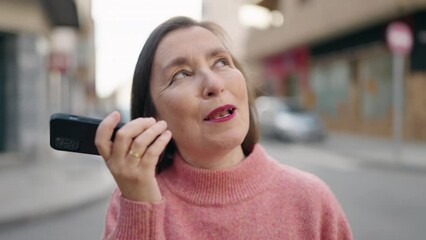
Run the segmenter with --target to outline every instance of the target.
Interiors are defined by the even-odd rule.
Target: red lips
[[[227,121],[231,119],[235,116],[235,111],[236,107],[234,105],[228,104],[223,106],[222,106],[215,109],[208,114],[207,117],[204,118],[205,121],[216,122],[222,122]]]

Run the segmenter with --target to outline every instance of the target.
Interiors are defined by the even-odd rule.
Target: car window
[[[307,110],[298,104],[296,103],[288,102],[284,102],[284,100],[280,109],[283,111],[285,111],[293,113],[303,113],[307,111]]]

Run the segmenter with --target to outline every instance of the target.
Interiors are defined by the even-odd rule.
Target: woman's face
[[[210,31],[201,27],[195,26],[173,31],[165,36],[160,42],[154,58],[151,80],[151,93],[157,112],[157,119],[162,119],[166,121],[179,151],[184,157],[195,158],[212,156],[207,154],[222,154],[240,148],[249,128],[249,116],[248,97],[246,83],[244,76],[235,66],[229,53],[218,38]]]

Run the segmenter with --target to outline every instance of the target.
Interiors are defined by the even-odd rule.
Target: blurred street
[[[280,162],[316,174],[330,186],[347,214],[356,240],[426,239],[426,193],[422,190],[426,184],[426,14],[426,0],[330,0],[308,1],[265,0],[253,1],[204,0],[157,1],[51,0],[0,0],[0,240],[100,239],[108,197],[115,184],[101,157],[53,151],[49,145],[49,120],[52,113],[65,113],[101,118],[114,110],[121,111],[124,123],[129,120],[130,112],[129,106],[134,68],[141,47],[156,25],[168,18],[181,15],[214,22],[223,27],[233,56],[245,65],[247,81],[253,83],[254,97],[271,97],[294,101],[298,107],[266,105],[265,115],[259,114],[259,119],[272,135],[295,140],[320,139],[326,135],[325,141],[313,143],[292,143],[264,137],[261,142],[268,152]]]
[[[0,167],[0,240],[20,239],[25,240],[40,239],[98,239],[102,230],[107,198],[115,185],[111,176],[102,159],[98,156],[61,152],[55,152],[54,157],[37,161],[32,163],[24,162],[19,163],[15,162]]]
[[[271,155],[281,162],[313,173],[318,176],[328,184],[340,202],[350,222],[354,235],[354,239],[394,240],[405,239],[416,240],[424,239],[426,232],[425,226],[426,218],[426,193],[422,190],[426,183],[426,170],[424,163],[417,165],[393,165],[390,160],[386,163],[383,158],[381,162],[352,155],[347,151],[343,155],[341,151],[335,151],[343,144],[339,135],[333,135],[325,143],[310,145],[298,145],[286,144],[268,139],[263,139],[263,144]],[[363,143],[357,137],[345,136],[347,145],[352,140],[351,148],[358,149]],[[422,157],[426,162],[426,146],[423,144]],[[373,143],[383,146],[389,146],[378,140]],[[370,141],[370,147],[374,149],[374,144]],[[378,154],[379,150],[371,154]],[[369,155],[367,150],[364,154]],[[411,154],[406,151],[406,155]]]
[[[67,240],[96,240],[101,238],[102,230],[103,232],[105,211],[108,203],[108,198],[103,198],[68,211],[62,211],[55,214],[36,219],[32,219],[4,226],[0,226],[0,240],[56,240],[60,239]]]
[[[292,144],[264,138],[261,142],[268,152],[281,163],[293,166],[314,173],[328,184],[339,200],[349,220],[356,239],[394,240],[401,239],[424,239],[426,216],[426,193],[420,190],[426,183],[426,169],[424,163],[405,165],[395,165],[383,158],[380,162],[369,158],[351,154],[349,150],[343,151],[345,143],[353,149],[362,148],[366,141],[359,141],[358,137],[348,135],[330,134],[329,139],[323,143],[303,144]],[[112,185],[99,159],[82,158],[77,160],[73,154],[74,159],[67,158],[55,163],[51,161],[48,168],[46,164],[43,172],[39,166],[33,169],[22,169],[29,177],[25,178],[18,174],[19,166],[15,170],[17,179],[12,179],[12,174],[8,175],[10,184],[14,181],[19,182],[13,190],[9,188],[8,195],[1,194],[1,209],[0,240],[28,240],[78,239],[82,240],[98,239],[102,231],[107,202]],[[368,142],[372,149],[376,147],[375,155],[386,151],[387,142],[378,140]],[[413,153],[426,155],[426,146],[418,144],[417,153],[412,148],[405,148],[405,156]],[[28,210],[37,209],[31,214],[22,212],[22,205]],[[2,184],[5,185],[6,175],[2,174]],[[9,213],[10,221],[5,220],[5,213]],[[368,150],[363,153],[368,156]]]

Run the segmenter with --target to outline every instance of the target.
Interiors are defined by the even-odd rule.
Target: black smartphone
[[[50,122],[50,146],[54,149],[62,151],[99,155],[99,153],[95,145],[95,137],[97,128],[102,120],[94,118],[86,117],[64,113],[55,113],[51,115]],[[117,130],[125,124],[120,122],[114,130],[111,140],[113,141]]]

